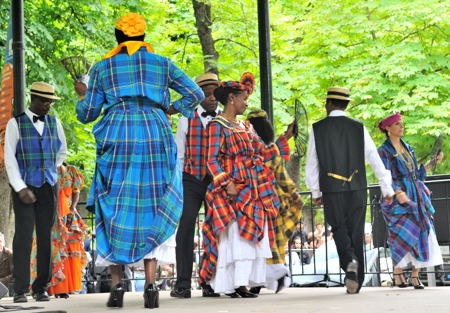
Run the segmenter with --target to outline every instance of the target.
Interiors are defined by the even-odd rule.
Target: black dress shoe
[[[155,285],[151,284],[149,284],[145,290],[144,293],[144,304],[145,308],[150,308],[150,309],[159,307],[159,293],[158,289]]]
[[[123,299],[125,291],[121,284],[120,283],[111,288],[110,293],[110,295],[107,303],[107,307],[123,307]]]
[[[354,294],[358,293],[359,289],[358,276],[358,262],[355,260],[353,260],[347,264],[346,271],[345,280],[345,285],[347,289],[347,293],[350,294]]]
[[[256,286],[258,287],[254,287],[250,288],[250,289],[249,291],[254,294],[259,294],[262,287],[260,286]]]
[[[245,298],[255,298],[259,296],[256,294],[250,293],[252,292],[247,291],[245,287],[238,287],[240,288],[236,288],[235,291],[240,297]]]
[[[239,298],[239,296],[237,292],[232,292],[234,293],[226,293],[226,295],[232,298]]]
[[[20,295],[15,295],[13,299],[14,303],[24,303],[28,301],[26,296],[23,294],[18,294]]]
[[[177,288],[177,287],[171,291],[170,294],[171,297],[180,298],[191,298],[191,290],[187,288]]]
[[[50,301],[50,299],[47,292],[45,291],[41,292],[39,292],[34,294],[34,296],[33,296],[35,300],[40,302],[41,301]]]
[[[210,285],[203,285],[201,286],[202,290],[202,296],[205,297],[220,297],[220,295],[219,293],[215,293],[213,289]]]

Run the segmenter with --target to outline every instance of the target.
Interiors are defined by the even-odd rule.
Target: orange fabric
[[[70,208],[68,199],[67,198],[72,195],[72,190],[69,186],[65,188],[59,189],[58,196],[58,203],[59,217],[63,217],[67,216],[70,212]]]

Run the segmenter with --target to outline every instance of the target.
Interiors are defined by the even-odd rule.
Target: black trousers
[[[191,289],[191,284],[193,267],[194,245],[195,226],[197,217],[201,206],[204,202],[206,190],[211,180],[207,178],[202,181],[187,173],[183,172],[183,210],[176,234],[176,258],[177,280],[175,286],[177,288],[184,288]]]
[[[51,278],[51,230],[54,220],[56,209],[56,187],[45,183],[43,186],[38,188],[29,186],[37,198],[36,202],[32,204],[26,204],[21,201],[18,195],[15,191],[12,192],[13,206],[15,217],[15,232],[13,240],[13,261],[14,291],[16,295],[29,292],[30,276],[30,257],[32,246],[33,234],[33,230],[36,229],[37,259],[37,276],[32,285],[32,291],[35,293],[42,292],[47,290],[47,284]]]
[[[367,190],[361,190],[337,193],[323,193],[322,197],[326,222],[332,227],[333,236],[337,249],[341,268],[345,271],[348,264],[352,259],[356,259],[359,263],[358,274],[359,285],[361,286],[364,280],[364,254],[363,250],[364,240],[364,230],[366,210]]]

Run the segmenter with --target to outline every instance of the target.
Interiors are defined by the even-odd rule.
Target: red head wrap
[[[402,116],[398,113],[395,113],[385,118],[381,121],[379,122],[378,127],[381,131],[385,131],[386,129],[386,127],[388,127],[397,122],[402,120]]]

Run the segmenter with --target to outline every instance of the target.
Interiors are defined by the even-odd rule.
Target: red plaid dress
[[[209,282],[214,277],[218,254],[218,239],[220,235],[228,226],[231,221],[238,222],[239,233],[241,237],[256,244],[264,237],[264,225],[267,221],[270,244],[273,244],[279,200],[275,190],[275,178],[271,171],[264,162],[272,157],[277,151],[277,147],[266,148],[253,129],[242,123],[240,127],[235,126],[219,116],[208,124],[208,146],[207,163],[208,169],[213,177],[213,181],[210,185],[206,194],[207,211],[203,226],[204,240],[204,254],[199,274],[201,282]],[[227,198],[226,186],[232,179],[239,192],[236,202],[230,203]]]

